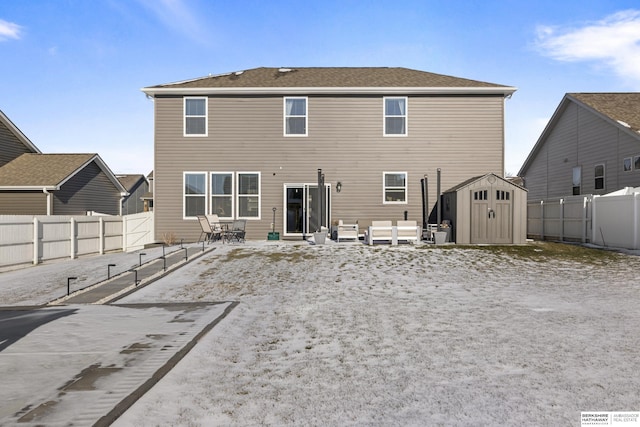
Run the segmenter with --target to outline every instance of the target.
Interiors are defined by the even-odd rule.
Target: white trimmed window
[[[383,97],[384,105],[384,136],[405,136],[408,134],[407,129],[407,97]]]
[[[383,204],[407,204],[407,172],[383,172]]]
[[[261,190],[260,181],[260,172],[237,172],[237,218],[242,219],[260,219]]]
[[[233,179],[234,175],[233,172],[212,172],[210,176],[211,200],[211,214],[217,214],[220,219],[229,219],[233,218],[233,197],[234,187]]]
[[[623,171],[626,172],[630,172],[632,169],[632,158],[630,157],[628,157],[623,159]]]
[[[572,175],[572,194],[575,195],[580,195],[581,193],[581,166],[577,166],[573,168]]]
[[[284,136],[307,136],[307,97],[284,97]]]
[[[595,190],[600,190],[605,188],[605,181],[604,183],[605,175],[605,165],[603,164],[596,164],[594,170],[594,179],[595,177],[594,186]]]
[[[183,176],[183,191],[184,207],[183,218],[194,218],[198,215],[206,215],[206,180],[207,174],[203,172],[185,172]]]
[[[184,136],[207,136],[208,132],[207,108],[208,100],[206,97],[184,97]]]

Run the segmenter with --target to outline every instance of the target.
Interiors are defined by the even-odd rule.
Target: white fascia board
[[[264,87],[242,88],[204,88],[200,87],[178,88],[167,87],[155,88],[150,87],[140,89],[149,96],[166,95],[244,95],[249,94],[256,95],[303,95],[326,94],[348,94],[371,95],[418,95],[422,94],[445,95],[494,95],[511,96],[517,89],[516,87],[503,87],[377,87]]]
[[[58,186],[48,186],[37,185],[33,186],[0,186],[0,191],[44,191],[42,190],[51,191],[56,191],[61,188]]]

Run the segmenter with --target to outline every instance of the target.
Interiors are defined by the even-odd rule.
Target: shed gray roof
[[[262,67],[252,69],[217,75],[208,76],[189,80],[147,87],[142,90],[149,94],[160,93],[165,90],[208,89],[271,89],[278,88],[282,89],[305,88],[363,89],[368,88],[427,88],[490,89],[497,93],[512,94],[515,88],[492,83],[427,72],[399,67],[313,67],[275,68]]]
[[[515,187],[528,191],[527,189],[510,180],[504,178],[497,175],[493,173],[486,173],[488,174],[472,177],[454,186],[443,192],[444,193],[456,192],[461,189],[477,181],[484,179],[485,177],[492,176],[505,182]]]

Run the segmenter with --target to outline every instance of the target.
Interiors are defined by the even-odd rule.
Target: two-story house
[[[519,173],[528,191],[528,200],[538,200],[584,194],[605,194],[627,187],[640,187],[640,93],[568,93],[563,98],[523,165]]]
[[[502,176],[504,169],[504,102],[516,89],[512,87],[403,68],[259,68],[142,88],[143,92],[154,101],[155,112],[154,207],[157,239],[165,232],[196,240],[200,231],[196,215],[217,213],[221,220],[247,219],[247,238],[264,240],[273,227],[285,238],[301,238],[318,227],[319,220],[326,226],[339,219],[351,222],[361,219],[414,219],[421,224],[423,196],[421,181],[428,174],[429,212],[436,202],[436,169],[442,170],[442,188],[449,188],[471,177],[492,173]],[[324,214],[318,216],[315,201],[318,194],[318,169],[324,174],[325,192]]]

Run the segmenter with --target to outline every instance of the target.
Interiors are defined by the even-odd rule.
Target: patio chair
[[[347,239],[358,240],[358,224],[343,224],[343,220],[339,220],[337,228],[337,234],[336,238],[338,243],[342,238],[342,240]]]
[[[218,240],[222,238],[223,228],[219,218],[217,214],[214,214],[210,215],[205,215],[207,219],[210,224],[214,234],[213,236],[213,240]]]
[[[238,242],[245,242],[245,234],[246,220],[234,220],[232,226],[225,232],[225,237],[228,242],[235,240]]]
[[[416,243],[420,241],[421,237],[420,233],[421,229],[417,224],[417,221],[409,220],[397,220],[397,241],[405,241],[409,243]]]
[[[201,233],[198,239],[198,243],[202,240],[200,240],[203,236],[209,244],[213,239],[216,233],[213,228],[206,216],[202,215],[198,215],[197,218],[199,222],[201,229]]]

